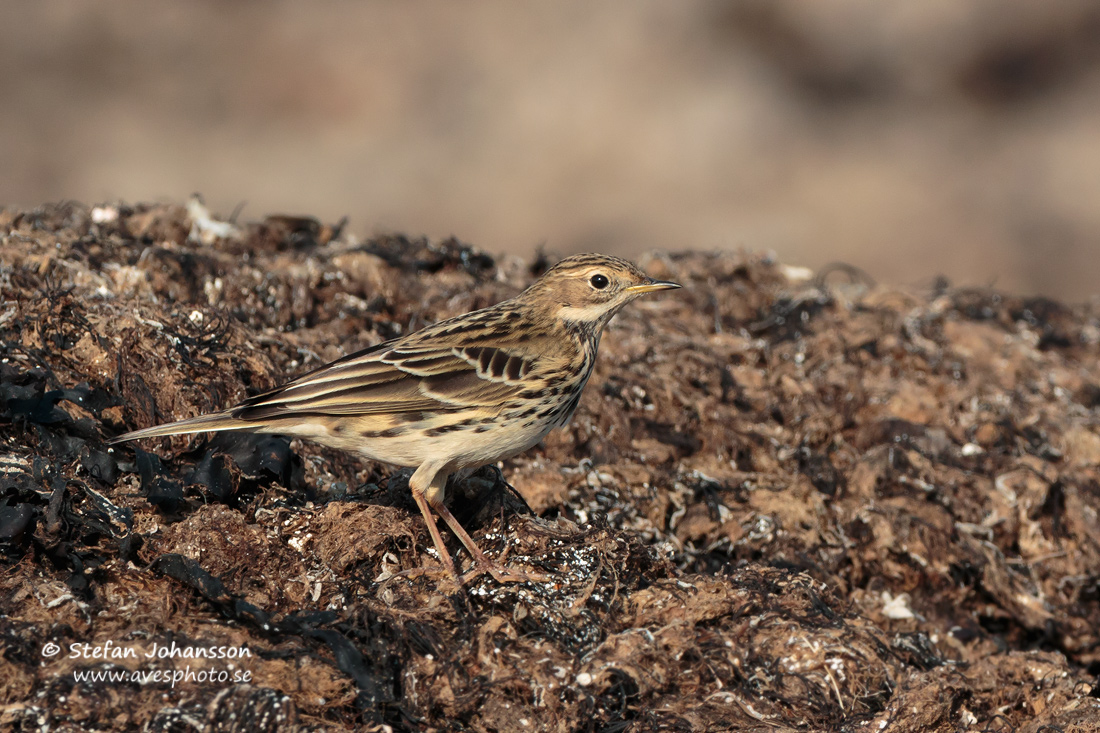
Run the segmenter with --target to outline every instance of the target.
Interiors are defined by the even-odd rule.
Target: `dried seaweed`
[[[513,295],[551,260],[540,252],[532,263],[492,257],[454,239],[441,242],[391,235],[360,242],[337,225],[296,216],[203,231],[183,206],[137,204],[99,210],[69,203],[4,213],[0,241],[0,563],[0,727],[113,729],[416,730],[1086,730],[1100,715],[1095,676],[1100,666],[1100,310],[939,282],[926,294],[892,291],[844,265],[804,283],[771,259],[744,254],[682,253],[645,257],[648,272],[684,283],[684,290],[623,312],[604,337],[599,365],[572,424],[528,453],[448,487],[455,511],[490,555],[544,578],[505,586],[480,577],[461,590],[441,573],[402,472],[281,436],[182,436],[107,450],[103,439],[128,429],[219,409],[329,360],[435,320]],[[159,644],[248,646],[247,684],[79,681],[75,672],[185,667],[185,662],[46,658],[42,649],[110,641],[126,648]]]

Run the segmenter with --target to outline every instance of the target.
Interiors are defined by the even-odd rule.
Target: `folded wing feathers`
[[[497,404],[520,391],[517,381],[530,371],[530,362],[497,348],[475,347],[445,349],[404,347],[400,349],[377,350],[310,374],[274,391],[253,397],[232,410],[232,417],[247,421],[284,418],[297,414],[360,415],[421,411],[445,411]]]
[[[139,438],[208,431],[257,429],[259,423],[310,415],[364,415],[397,413],[457,411],[474,407],[489,408],[500,405],[523,390],[530,391],[531,385],[522,383],[536,365],[532,360],[497,347],[476,345],[444,348],[432,344],[435,337],[469,329],[469,323],[461,328],[442,322],[398,343],[391,340],[348,355],[269,392],[257,395],[226,411],[135,431],[113,439],[112,443]]]

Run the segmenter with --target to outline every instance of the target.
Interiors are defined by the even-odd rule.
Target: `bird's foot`
[[[458,580],[461,585],[465,585],[470,581],[485,574],[491,575],[498,583],[514,583],[539,582],[547,580],[546,576],[538,574],[512,570],[501,567],[493,563],[479,565],[463,574]]]
[[[427,578],[435,583],[438,589],[448,594],[462,590],[462,580],[454,570],[438,566],[420,566],[406,569],[393,574],[382,583],[385,585],[398,580],[414,580],[420,578]]]
[[[464,585],[470,581],[485,574],[491,575],[497,582],[504,583],[515,582],[519,583],[528,582],[542,582],[548,580],[547,576],[536,573],[532,573],[508,569],[492,561],[479,551],[475,557],[475,567],[462,575],[458,580],[460,584]],[[506,547],[500,558],[501,562],[505,560],[510,549]]]

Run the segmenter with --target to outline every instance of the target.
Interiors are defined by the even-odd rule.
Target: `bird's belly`
[[[358,425],[351,421],[312,425],[309,430],[296,429],[296,435],[328,446],[358,453],[370,459],[397,466],[416,467],[429,461],[446,463],[453,470],[487,465],[516,455],[535,445],[555,426],[551,423],[532,424],[500,422],[496,418],[449,416],[447,420],[433,419],[389,425],[379,430],[377,425]]]

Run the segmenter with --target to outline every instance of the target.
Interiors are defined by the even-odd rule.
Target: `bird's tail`
[[[256,423],[233,417],[229,411],[191,418],[176,422],[135,430],[107,440],[107,444],[111,445],[143,438],[166,436],[202,432],[213,432],[235,430],[254,430],[258,427]]]

